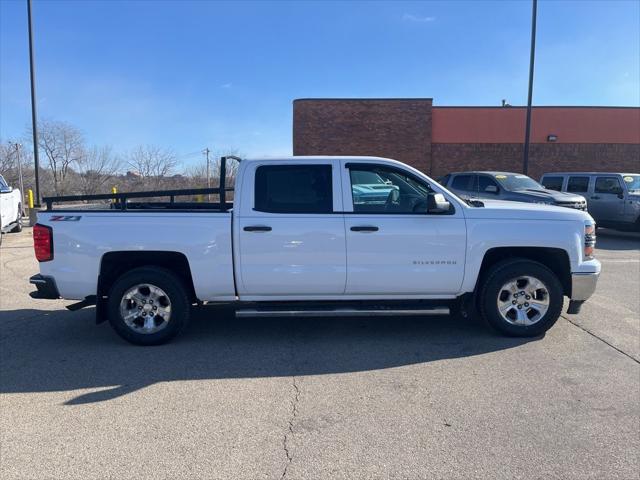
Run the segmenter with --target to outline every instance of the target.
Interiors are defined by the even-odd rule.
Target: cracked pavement
[[[4,479],[217,479],[331,479],[512,478],[637,479],[640,454],[640,235],[599,231],[597,255],[605,267],[595,295],[577,316],[564,315],[545,337],[527,340],[497,337],[475,321],[458,318],[338,319],[267,319],[235,320],[227,309],[209,307],[199,312],[185,334],[172,344],[153,348],[132,347],[118,338],[106,324],[95,326],[92,308],[70,313],[64,309],[65,301],[30,300],[28,277],[38,270],[31,248],[30,230],[5,236],[0,252],[0,477]]]

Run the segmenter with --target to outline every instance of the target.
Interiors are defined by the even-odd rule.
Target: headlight
[[[594,256],[594,249],[596,243],[595,224],[586,224],[584,228],[584,259],[592,259]]]

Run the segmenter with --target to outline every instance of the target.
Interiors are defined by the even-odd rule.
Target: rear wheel
[[[111,325],[121,337],[130,342],[139,345],[156,345],[164,343],[170,340],[181,332],[187,324],[190,316],[190,305],[183,282],[166,269],[155,267],[142,267],[133,270],[118,278],[111,289],[108,300],[108,317]]]
[[[524,259],[513,259],[494,265],[486,276],[480,292],[480,314],[491,326],[505,335],[527,337],[540,335],[553,326],[561,314],[563,303],[563,288],[557,276],[549,269],[540,263]]]

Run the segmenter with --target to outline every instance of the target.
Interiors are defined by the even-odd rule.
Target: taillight
[[[34,249],[36,258],[39,262],[45,262],[53,259],[53,239],[52,228],[45,225],[35,224],[33,228]]]
[[[585,259],[589,259],[593,258],[594,249],[596,242],[595,226],[596,225],[592,224],[585,225],[584,240],[584,255]]]

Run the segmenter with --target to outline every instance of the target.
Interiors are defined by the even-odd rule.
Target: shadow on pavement
[[[366,371],[475,355],[517,347],[534,339],[517,339],[498,336],[478,322],[454,317],[430,317],[315,319],[236,319],[230,310],[217,307],[204,307],[194,312],[194,318],[185,332],[172,343],[157,347],[137,347],[120,340],[107,323],[95,327],[93,309],[70,312],[58,311],[20,310],[0,312],[0,332],[0,393],[64,391],[103,388],[77,397],[65,403],[71,405],[110,400],[159,382],[190,380],[314,375]]]
[[[597,232],[597,236],[596,249],[603,250],[640,250],[640,233],[632,232],[624,232],[607,229],[599,229]]]

